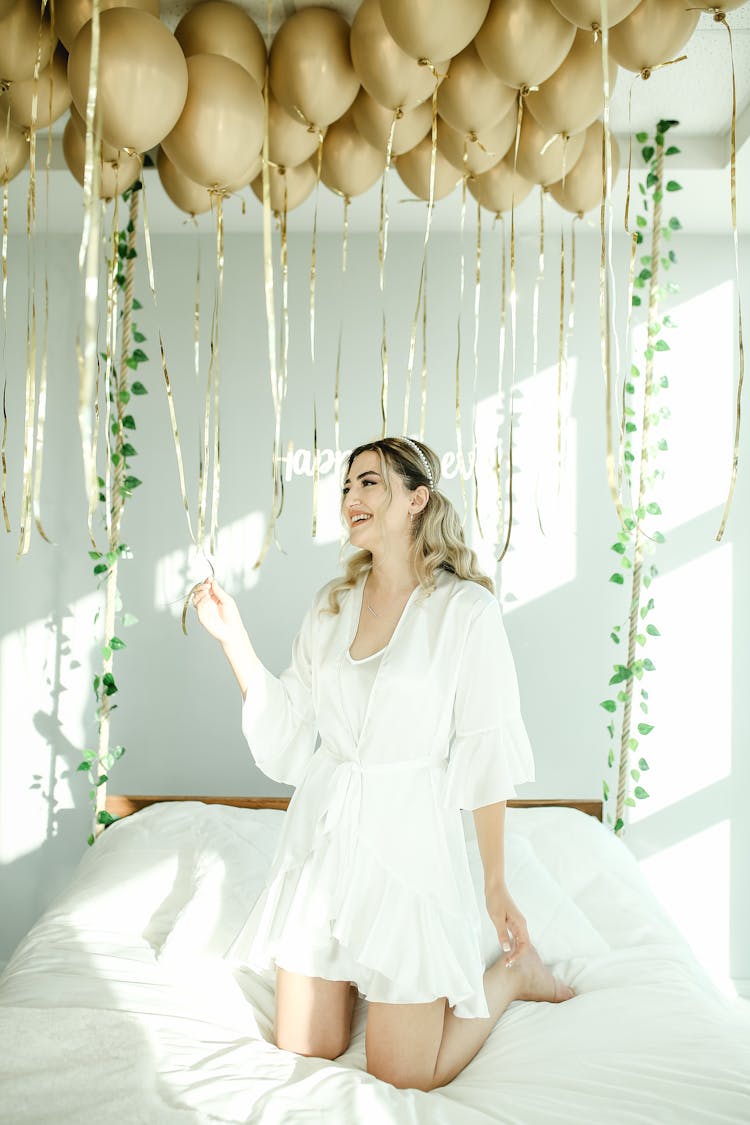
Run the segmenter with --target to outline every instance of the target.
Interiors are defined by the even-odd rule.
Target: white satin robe
[[[351,730],[341,698],[340,668],[358,628],[365,577],[342,595],[339,615],[318,614],[332,582],[318,590],[293,644],[291,665],[277,678],[258,662],[242,708],[242,728],[257,766],[272,779],[296,786],[266,885],[225,955],[261,970],[280,966],[310,975],[351,980],[368,1000],[398,1003],[428,1002],[444,995],[459,1017],[487,1017],[479,915],[470,875],[461,812],[516,796],[515,785],[534,780],[534,761],[520,711],[516,674],[497,599],[485,588],[440,569],[434,593],[425,598],[419,586],[411,594],[380,662],[359,736]]]

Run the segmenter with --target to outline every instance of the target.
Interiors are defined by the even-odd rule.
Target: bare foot
[[[508,971],[518,973],[519,999],[533,1001],[544,1001],[554,1003],[560,1003],[573,998],[576,994],[571,988],[555,977],[542,961],[535,947],[531,945],[513,964]]]

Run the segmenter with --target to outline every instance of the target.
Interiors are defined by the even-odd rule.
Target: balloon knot
[[[725,23],[726,21],[726,13],[720,9],[714,9],[713,16],[714,22]]]
[[[395,120],[401,120],[404,116],[404,108],[400,105],[395,111]]]
[[[602,30],[601,26],[597,21],[591,24],[591,29],[593,33],[593,39],[594,43],[597,43],[602,34]]]
[[[640,76],[644,81],[650,79],[652,71],[650,67],[645,67],[640,71]]]

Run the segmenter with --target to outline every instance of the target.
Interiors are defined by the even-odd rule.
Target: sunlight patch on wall
[[[648,654],[657,668],[634,685],[634,724],[645,719],[638,707],[641,686],[649,692],[647,721],[655,730],[640,739],[640,745],[633,757],[634,767],[642,752],[651,768],[642,773],[638,782],[650,795],[628,811],[633,824],[730,776],[732,760],[732,620],[733,582],[732,547],[728,543],[668,573],[661,572],[647,592],[654,596],[655,608],[645,620],[655,623],[662,636],[651,638],[638,655]]]
[[[507,613],[575,580],[577,562],[576,519],[577,454],[576,423],[569,411],[576,378],[576,363],[570,360],[566,388],[562,400],[561,467],[558,472],[558,369],[553,366],[519,383],[516,395],[513,460],[513,521],[510,546],[500,567],[501,604]],[[472,510],[469,540],[485,573],[494,576],[506,535],[508,461],[507,450],[508,422],[496,394],[477,403],[477,476],[479,488],[479,512],[482,535]],[[506,502],[502,525],[498,518],[498,500],[494,459],[498,418],[504,445],[501,449],[501,481]]]
[[[656,482],[653,492],[663,511],[659,526],[664,533],[724,504],[729,484],[735,419],[734,358],[735,335],[734,324],[735,293],[733,282],[727,281],[675,307],[671,314],[676,327],[663,332],[671,350],[656,356],[656,379],[666,375],[670,383],[654,400],[654,409],[667,405],[671,416],[660,422],[652,436],[666,439],[669,448],[658,458],[658,466],[665,471],[665,478]],[[634,334],[634,356],[637,364],[645,346],[645,325]]]
[[[61,619],[37,619],[0,640],[0,698],[4,701],[0,713],[0,863],[8,863],[33,851],[57,834],[57,818],[59,811],[88,803],[85,775],[75,773],[84,747],[95,740],[94,698],[90,688],[97,626],[93,622],[102,597],[95,592],[71,604]]]
[[[262,547],[268,518],[256,511],[220,528],[216,538],[216,553],[213,559],[216,580],[232,597],[255,586],[259,579],[259,570],[252,569]],[[184,601],[193,585],[212,574],[206,556],[192,544],[188,549],[178,549],[161,558],[156,564],[154,604],[159,611],[167,610],[174,618],[180,618]]]
[[[731,843],[730,820],[726,819],[641,861],[640,865],[652,889],[684,936],[704,970],[723,993],[734,998],[736,992],[730,973],[730,899]]]

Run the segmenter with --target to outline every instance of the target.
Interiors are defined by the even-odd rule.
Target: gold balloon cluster
[[[104,199],[126,189],[139,174],[142,154],[158,145],[157,169],[165,191],[179,208],[193,215],[209,209],[215,193],[231,193],[249,184],[262,200],[262,149],[267,128],[271,208],[294,209],[313,191],[318,174],[326,186],[348,198],[366,192],[384,173],[388,150],[403,182],[419,198],[434,198],[446,196],[466,176],[470,192],[492,212],[506,211],[540,184],[568,211],[585,213],[601,201],[604,91],[600,0],[409,0],[362,0],[351,25],[333,9],[312,6],[293,13],[280,27],[267,54],[264,37],[247,12],[227,0],[199,0],[171,33],[159,19],[158,0],[100,0],[99,64],[95,127]],[[0,134],[0,180],[10,180],[25,164],[30,128],[47,126],[72,106],[62,142],[70,170],[83,183],[86,115],[92,36],[92,0],[55,0],[53,29],[38,0],[0,0],[0,75],[4,129]],[[644,75],[673,58],[688,40],[708,2],[687,6],[683,0],[607,0],[610,89],[620,67]],[[433,98],[436,88],[436,152],[432,146]],[[620,158],[612,138],[612,172],[615,176]],[[745,0],[727,0],[722,9],[738,8]],[[262,93],[268,69],[268,106]]]

